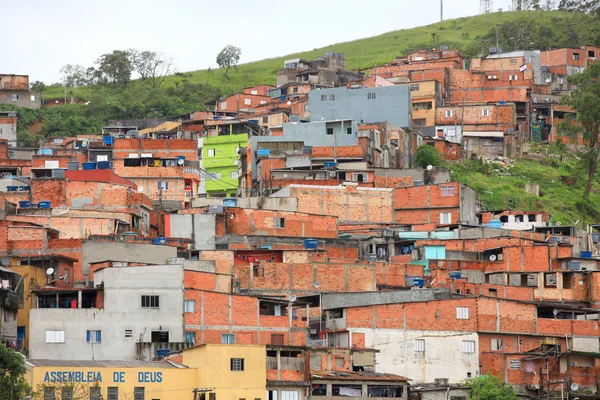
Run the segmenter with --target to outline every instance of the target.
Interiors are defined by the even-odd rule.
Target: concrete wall
[[[479,210],[478,194],[472,189],[465,185],[461,184],[459,185],[460,195],[459,222],[463,224],[476,225],[478,222],[477,214],[476,214]]]
[[[403,178],[412,177],[413,181],[423,181],[432,184],[437,184],[450,182],[450,172],[442,168],[435,168],[430,171],[423,169],[373,169],[375,172],[375,176],[385,176],[397,178]]]
[[[215,250],[215,244],[216,214],[172,214],[165,216],[165,224],[169,226],[169,236],[179,238],[187,238],[192,240],[189,250]]]
[[[10,119],[0,119],[1,120],[6,120],[6,123],[0,122],[0,139],[4,139],[8,140],[8,146],[17,146],[17,131],[16,122],[7,122],[12,120]]]
[[[469,371],[475,377],[479,370],[479,352],[478,335],[474,332],[446,331],[433,331],[386,329],[352,328],[352,333],[365,333],[365,347],[381,350],[377,357],[377,373],[391,373],[410,377],[412,383],[420,383],[433,382],[435,378],[448,378],[451,383],[458,383],[465,380]],[[475,352],[471,354],[464,354],[462,346],[464,340],[475,341]],[[425,340],[425,354],[415,351],[415,339]]]
[[[357,89],[340,88],[316,90],[309,92],[309,99],[308,108],[311,113],[311,121],[343,119],[352,119],[356,121],[373,122],[387,122],[398,127],[411,127],[411,96],[408,85],[396,85],[398,86]],[[335,96],[335,101],[321,101],[323,95],[329,99],[331,94]],[[375,93],[375,99],[369,99],[368,93]]]
[[[30,358],[45,359],[78,360],[137,360],[136,341],[151,342],[151,331],[169,331],[169,342],[184,342],[183,322],[183,267],[179,265],[162,265],[160,266],[128,267],[112,267],[94,272],[96,283],[104,282],[104,309],[56,309],[38,308],[30,310]],[[159,295],[160,307],[155,309],[141,307],[141,295]],[[46,330],[64,331],[65,339],[64,343],[46,343]],[[102,330],[102,343],[86,343],[86,330]],[[133,334],[131,338],[125,338],[125,329],[131,329]]]
[[[297,198],[293,197],[250,197],[248,198],[237,198],[237,207],[241,208],[258,209],[281,211],[288,211],[297,212]],[[215,198],[197,198],[192,200],[192,207],[197,208],[214,205],[223,205],[223,199]]]
[[[145,244],[121,242],[84,241],[82,248],[82,274],[89,276],[91,262],[106,261],[106,260],[135,262],[142,263],[152,263],[159,264],[166,263],[168,259],[178,256],[176,247],[166,246]]]

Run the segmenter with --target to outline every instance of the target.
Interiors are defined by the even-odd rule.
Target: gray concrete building
[[[11,104],[18,107],[33,108],[41,108],[41,98],[39,94],[31,93],[29,90],[29,79],[28,75],[0,74],[0,103]]]
[[[78,301],[78,308],[56,308],[65,306],[61,302],[52,304],[52,296],[59,298],[60,294],[55,290],[50,294],[45,291],[37,292],[36,308],[30,310],[30,357],[40,359],[83,360],[129,360],[146,359],[156,356],[156,349],[185,347],[184,320],[184,293],[183,289],[184,269],[183,265],[153,265],[134,267],[114,267],[97,270],[94,275],[94,289],[87,289],[79,295],[80,299],[96,291],[95,302]]]
[[[3,139],[7,140],[10,147],[17,147],[17,113],[10,111],[0,111],[0,140]]]
[[[350,89],[343,87],[339,88],[315,90],[309,93],[308,109],[311,114],[311,121],[326,121],[342,119],[352,119],[358,122],[372,123],[377,122],[387,122],[401,128],[411,126],[411,95],[408,85],[397,85],[395,86],[370,88]]]

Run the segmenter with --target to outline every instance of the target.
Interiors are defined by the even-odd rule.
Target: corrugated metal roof
[[[187,367],[166,361],[127,361],[109,360],[103,361],[81,360],[57,360],[37,359],[35,360],[29,359],[26,361],[34,366],[43,367],[94,367],[98,368],[105,367],[110,368],[114,367],[125,368],[187,368]]]

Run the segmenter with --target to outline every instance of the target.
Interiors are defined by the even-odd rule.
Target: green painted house
[[[204,137],[203,142],[202,156],[203,166],[206,173],[205,189],[208,197],[227,197],[236,196],[238,185],[238,150],[246,146],[248,138],[248,134],[227,134],[223,135]]]

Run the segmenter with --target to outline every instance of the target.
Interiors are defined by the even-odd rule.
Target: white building
[[[79,308],[43,308],[65,306],[57,290],[37,292],[37,308],[30,311],[30,357],[36,359],[89,360],[126,360],[147,359],[155,356],[155,350],[162,348],[178,349],[184,346],[184,294],[183,289],[184,269],[182,265],[155,265],[132,267],[114,267],[97,270],[94,275],[95,288],[77,292]],[[58,301],[53,301],[54,295]]]

